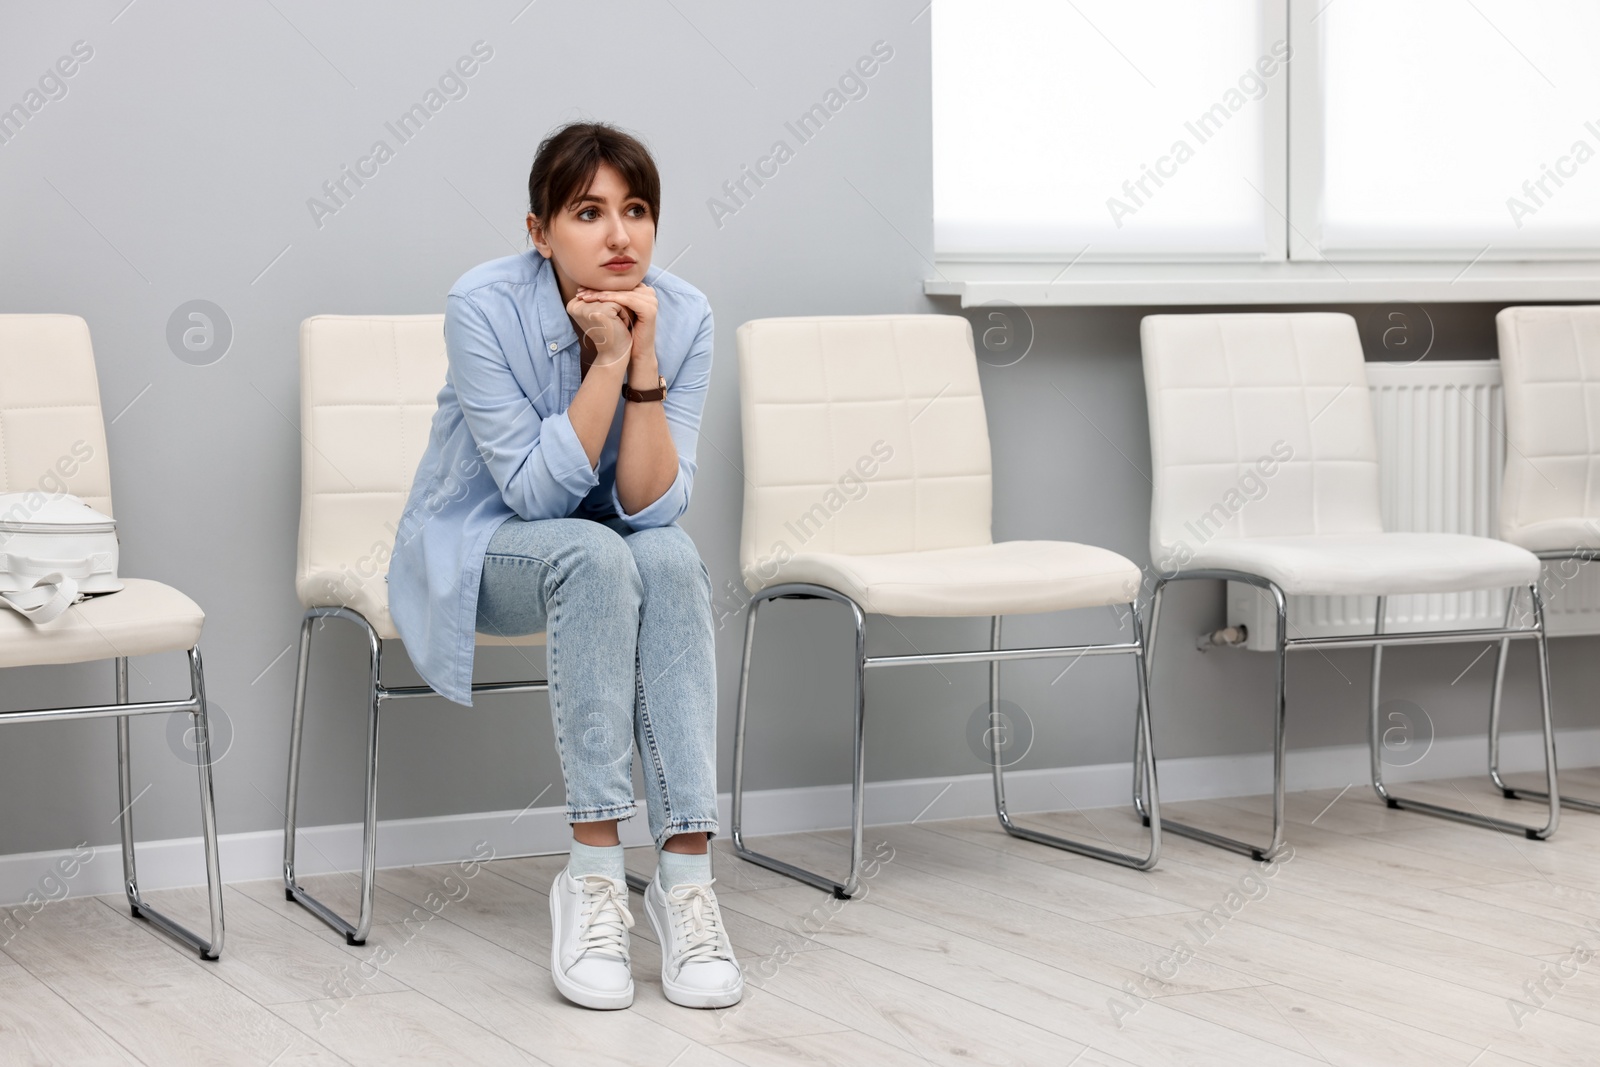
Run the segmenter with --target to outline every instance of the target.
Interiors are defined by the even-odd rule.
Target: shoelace
[[[634,926],[634,920],[627,907],[625,884],[600,875],[584,875],[583,880],[582,901],[583,915],[578,935],[580,955],[593,954],[626,961],[626,931]]]
[[[692,962],[716,960],[732,961],[733,957],[725,948],[719,907],[709,882],[705,885],[690,883],[674,887],[665,894],[674,926],[681,938],[677,962],[679,968]]]

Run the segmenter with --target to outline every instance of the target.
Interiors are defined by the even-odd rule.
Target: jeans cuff
[[[715,837],[718,829],[718,821],[714,818],[685,818],[674,820],[663,827],[655,842],[656,850],[660,851],[668,839],[678,834],[700,832],[706,833],[708,842]]]
[[[613,819],[627,820],[636,813],[636,801],[631,801],[624,804],[616,804],[585,808],[568,807],[565,818],[568,823],[579,822],[602,821]]]

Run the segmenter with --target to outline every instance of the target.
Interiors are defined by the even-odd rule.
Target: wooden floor
[[[843,903],[719,851],[717,889],[748,978],[744,1003],[721,1011],[690,1011],[665,1002],[659,985],[659,952],[635,896],[635,1005],[625,1012],[595,1013],[565,1004],[550,981],[547,888],[563,856],[383,871],[375,930],[366,947],[349,947],[268,881],[227,887],[227,948],[220,963],[203,963],[129,916],[118,898],[68,900],[43,907],[0,953],[0,1064],[105,1064],[633,1064],[640,1065],[1153,1064],[1592,1065],[1600,1062],[1600,953],[1600,860],[1600,817],[1569,810],[1552,842],[1532,841],[1380,807],[1365,785],[1291,796],[1290,855],[1267,871],[1245,858],[1169,836],[1159,869],[1138,873],[1007,837],[990,818],[868,828],[868,855],[878,859],[859,899]],[[1169,805],[1168,815],[1257,839],[1263,834],[1266,797]],[[1413,795],[1531,820],[1540,810],[1467,780],[1410,786]],[[1025,818],[1028,823],[1131,842],[1138,828],[1127,812],[1097,811]],[[782,857],[839,871],[844,833],[772,837],[761,844]],[[172,891],[151,898],[198,923],[204,914],[201,891]],[[353,877],[311,880],[343,909],[353,908]],[[1600,773],[1577,771],[1566,784],[1600,797]],[[650,854],[629,856],[647,874]]]

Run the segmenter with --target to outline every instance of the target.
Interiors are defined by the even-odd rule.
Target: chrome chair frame
[[[0,713],[0,724],[116,717],[120,837],[124,877],[123,887],[132,916],[147,921],[198,953],[203,960],[219,960],[224,942],[224,917],[208,719],[202,659],[197,645],[187,650],[192,693],[187,699],[129,703],[128,657],[115,657],[115,703]],[[132,807],[137,798],[132,789],[130,718],[136,715],[181,713],[188,713],[194,718],[201,807],[202,836],[207,870],[210,938],[203,938],[145,902],[138,887]]]
[[[428,685],[388,686],[381,681],[383,640],[363,615],[348,607],[314,607],[307,610],[302,621],[291,728],[285,808],[284,855],[284,887],[286,900],[296,901],[345,937],[347,945],[364,945],[373,923],[376,885],[377,782],[380,709],[386,701],[439,695]],[[339,618],[355,623],[364,631],[369,648],[368,732],[359,919],[350,923],[299,885],[296,876],[297,804],[301,748],[313,626],[318,619]],[[519,682],[472,683],[473,694],[548,692],[548,679]],[[647,880],[630,874],[627,882],[632,889],[643,893]]]
[[[829,892],[839,899],[848,899],[859,890],[863,845],[865,671],[870,668],[916,664],[988,663],[990,672],[990,722],[999,723],[999,668],[1003,661],[1071,656],[1129,654],[1135,657],[1138,695],[1136,729],[1149,782],[1156,782],[1149,721],[1138,604],[1131,604],[1134,640],[1126,643],[1011,649],[1001,649],[1001,615],[992,616],[990,650],[867,657],[865,650],[865,613],[850,596],[823,585],[796,582],[770,586],[755,594],[749,604],[741,662],[734,739],[731,837],[737,856]],[[855,623],[854,687],[854,749],[852,791],[852,831],[849,872],[843,884],[747,847],[743,835],[743,799],[749,681],[756,621],[762,604],[772,599],[827,599],[850,607]],[[1142,856],[1016,826],[1006,808],[999,730],[991,728],[988,732],[997,818],[1006,832],[1013,836],[1144,871],[1154,867],[1159,857],[1161,831],[1158,792],[1152,787],[1144,824],[1150,829],[1149,850]]]
[[[1503,780],[1499,767],[1499,746],[1501,726],[1501,704],[1505,667],[1510,643],[1502,640],[1497,654],[1491,701],[1489,751],[1489,772],[1491,780],[1507,799],[1530,799],[1548,801],[1549,794],[1545,791],[1512,787]],[[1542,561],[1577,560],[1581,563],[1600,560],[1600,549],[1573,549],[1535,552]],[[1561,804],[1569,808],[1600,814],[1600,801],[1562,794],[1559,798]],[[1508,604],[1506,625],[1510,626],[1515,606],[1514,602]]]
[[[1170,582],[1184,579],[1238,581],[1265,590],[1274,600],[1276,615],[1275,651],[1277,655],[1272,838],[1265,848],[1189,825],[1168,820],[1165,826],[1173,833],[1262,860],[1274,859],[1284,846],[1286,683],[1287,652],[1302,649],[1372,648],[1369,743],[1373,789],[1388,808],[1410,810],[1543,841],[1554,833],[1559,825],[1560,805],[1550,701],[1550,684],[1542,602],[1536,584],[1528,587],[1532,599],[1533,627],[1513,629],[1508,624],[1503,628],[1384,634],[1387,596],[1377,597],[1374,634],[1287,639],[1286,595],[1276,583],[1255,574],[1211,567],[1161,575],[1153,591],[1149,637],[1145,660],[1147,671],[1153,663],[1163,593]],[[1515,639],[1537,640],[1541,672],[1541,699],[1549,806],[1547,824],[1538,827],[1394,795],[1383,781],[1380,741],[1379,699],[1383,648],[1390,645],[1438,644],[1499,639],[1503,648]],[[1144,814],[1146,801],[1136,759],[1134,806]],[[1499,669],[1494,693],[1498,699]]]

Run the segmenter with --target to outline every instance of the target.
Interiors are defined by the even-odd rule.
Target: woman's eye
[[[584,209],[578,213],[578,218],[589,222],[588,216],[596,211],[593,207]]]

